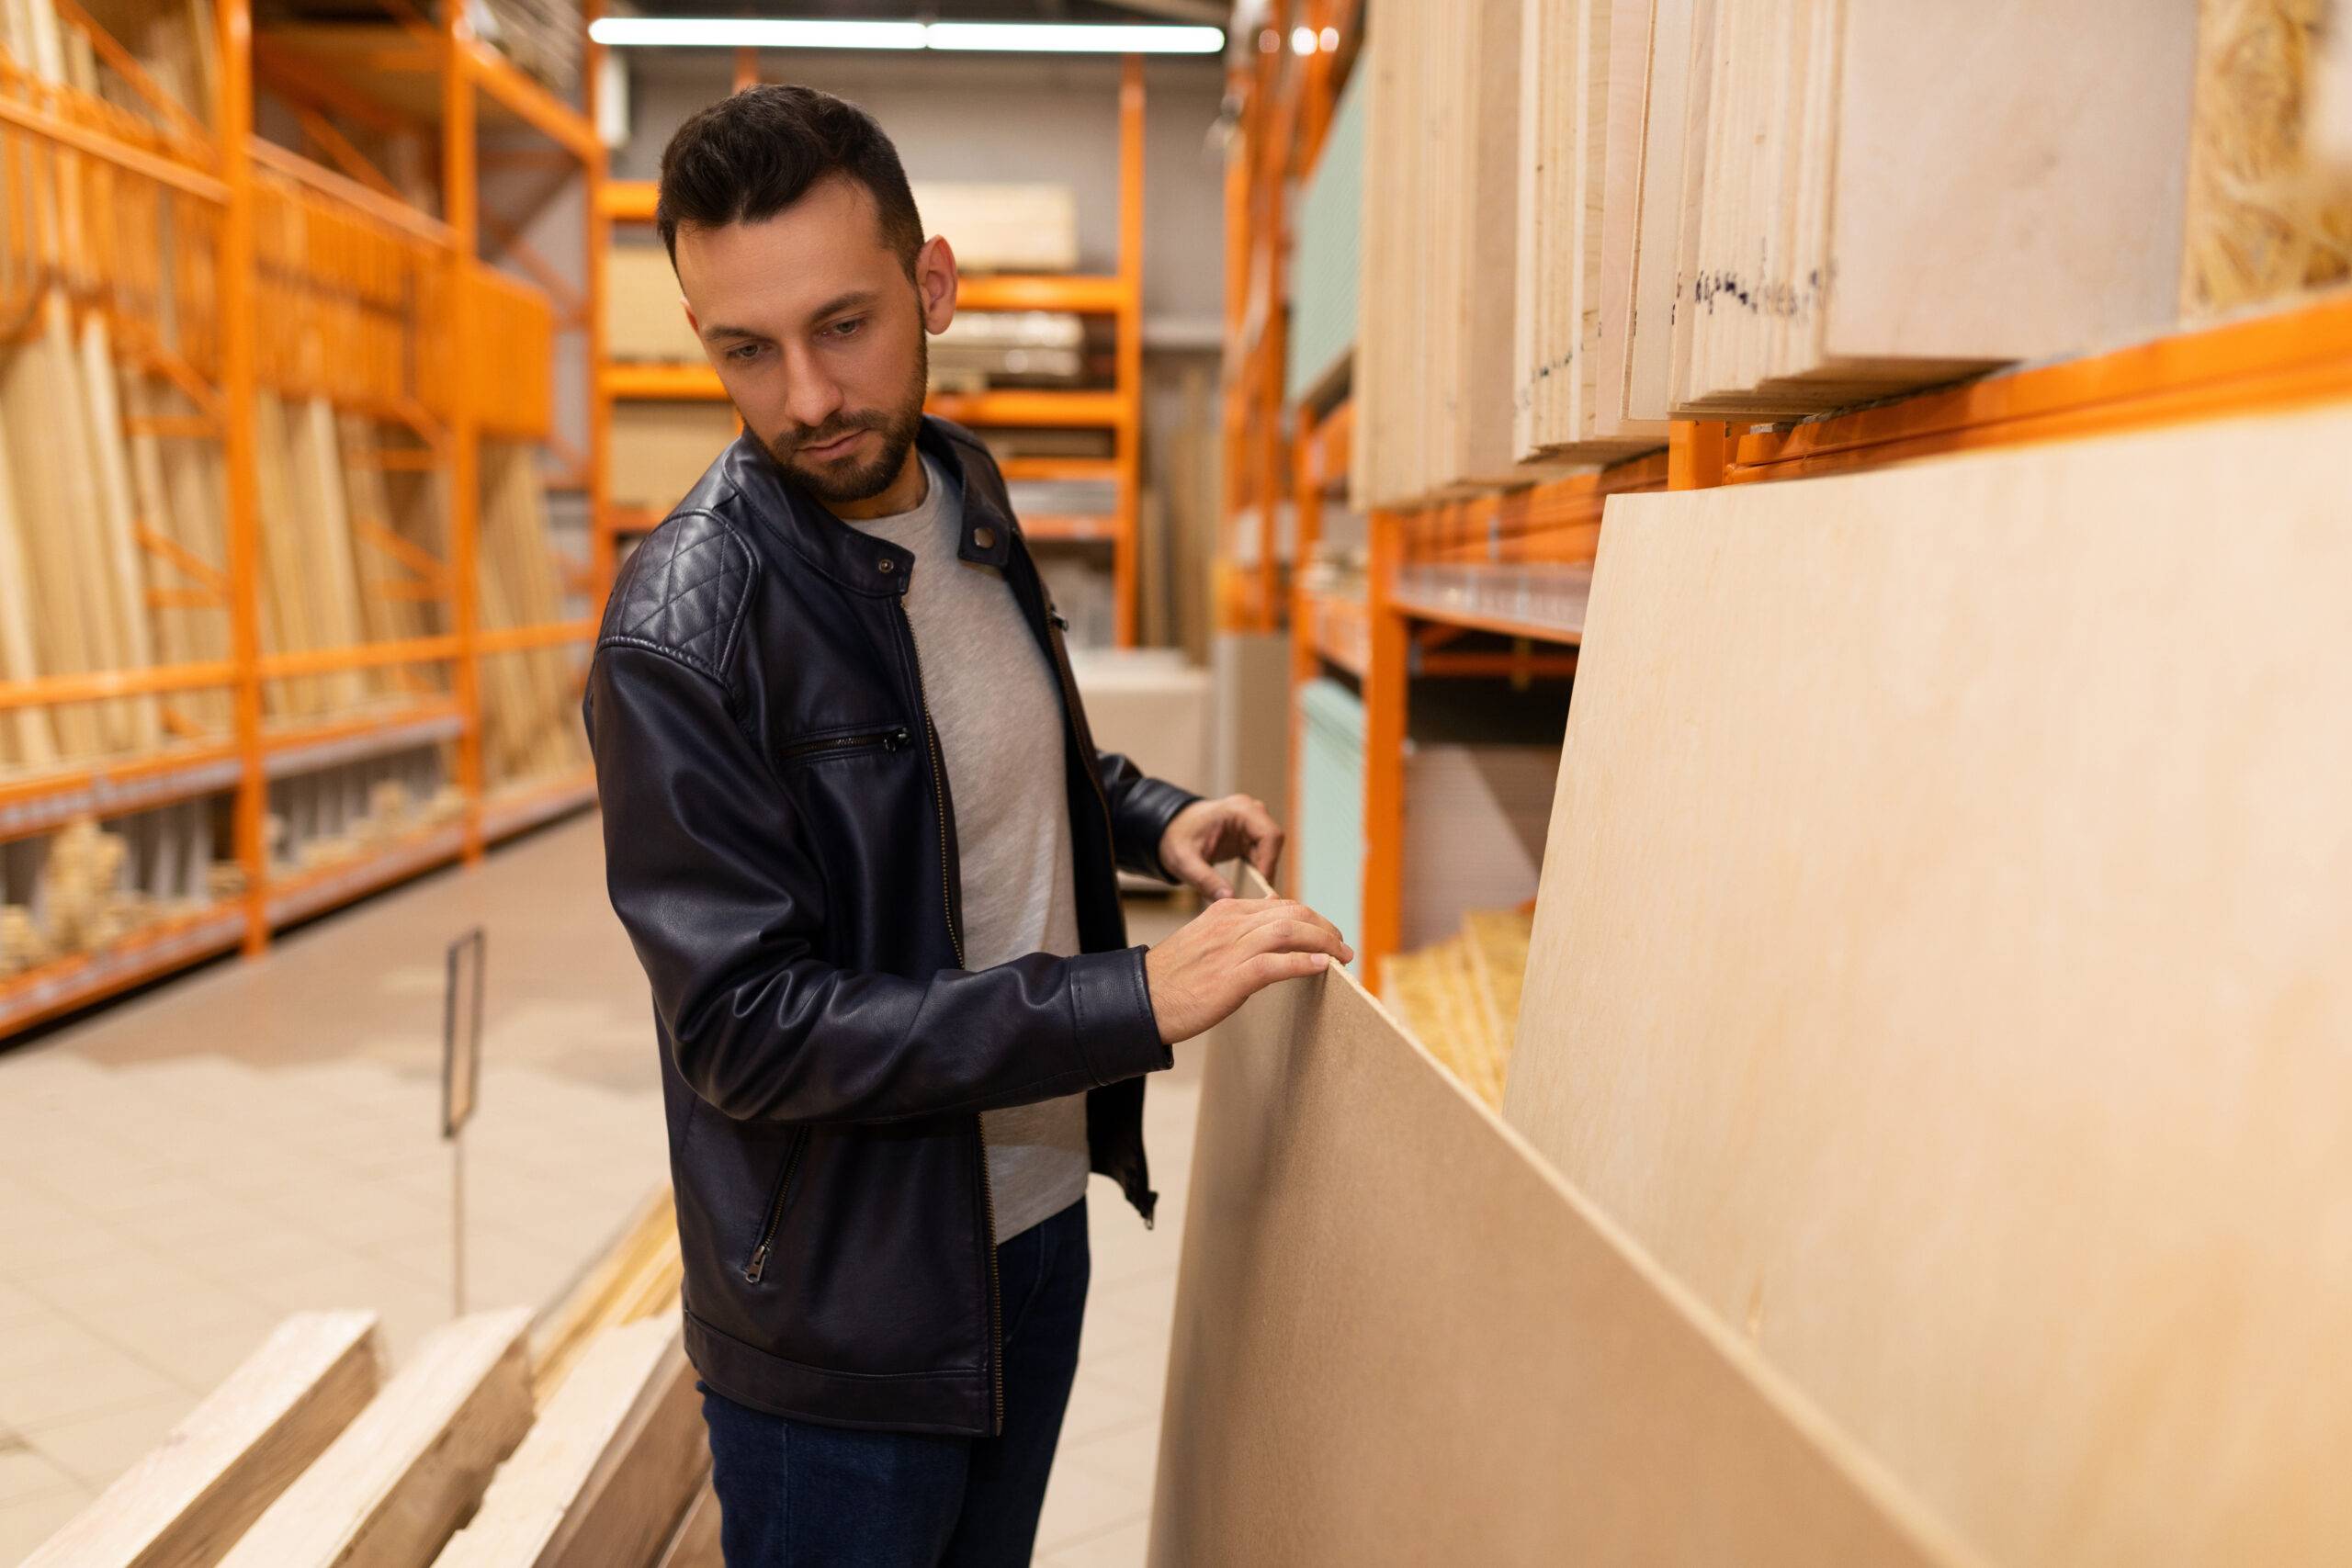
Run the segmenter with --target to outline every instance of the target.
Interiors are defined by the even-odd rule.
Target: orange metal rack
[[[430,868],[482,854],[484,845],[594,800],[594,779],[583,773],[486,796],[481,771],[479,662],[486,656],[588,640],[590,621],[484,632],[477,621],[477,458],[481,434],[552,439],[546,397],[516,400],[508,350],[547,351],[550,330],[585,333],[593,366],[601,344],[601,254],[592,247],[584,286],[572,289],[492,220],[498,249],[562,297],[551,330],[542,299],[481,261],[477,124],[537,133],[556,163],[581,170],[592,215],[599,209],[605,156],[593,128],[596,46],[589,45],[585,110],[564,104],[475,37],[459,5],[431,22],[401,0],[384,0],[392,26],[322,68],[317,29],[255,30],[251,0],[215,0],[219,70],[209,127],[174,108],[159,129],[84,93],[28,80],[0,51],[0,124],[38,149],[68,148],[130,188],[157,188],[210,240],[211,362],[200,370],[150,344],[151,367],[173,378],[205,412],[185,431],[220,441],[226,504],[225,558],[208,563],[152,535],[145,543],[197,584],[172,602],[219,605],[228,616],[227,660],[0,683],[0,711],[139,694],[227,690],[235,716],[229,739],[168,745],[153,754],[87,761],[0,783],[0,840],[49,830],[78,816],[119,813],[221,792],[232,795],[235,854],[244,874],[243,898],[146,928],[98,953],[74,956],[0,980],[0,1038],[232,948],[259,954],[277,930]],[[447,561],[389,543],[416,578],[413,593],[447,607],[448,636],[266,656],[261,651],[255,391],[288,383],[262,333],[266,262],[312,267],[324,291],[392,264],[445,308],[407,346],[412,390],[401,387],[401,345],[381,345],[300,373],[336,406],[407,425],[449,484]],[[307,770],[441,740],[457,743],[462,818],[319,871],[272,878],[263,829],[269,783]],[[437,665],[448,670],[448,694],[421,694],[405,707],[265,727],[263,685],[295,674]],[[319,111],[324,108],[381,130],[441,134],[443,216],[416,211]],[[295,108],[308,140],[334,168],[254,135],[256,78]],[[265,229],[292,203],[319,220],[327,251],[286,262],[281,227]],[[571,476],[601,514],[604,430],[595,427]],[[78,7],[64,14],[111,62],[129,59]],[[141,341],[130,320],[117,341]]]
[[[1097,428],[1114,432],[1113,456],[1107,459],[1035,459],[1006,465],[1007,479],[1109,479],[1115,482],[1115,501],[1110,516],[1023,516],[1023,528],[1034,539],[1107,543],[1113,550],[1117,643],[1132,647],[1136,632],[1142,368],[1142,288],[1145,91],[1141,59],[1131,55],[1124,62],[1120,93],[1120,202],[1118,269],[1111,275],[976,275],[960,280],[958,309],[979,311],[1052,310],[1114,319],[1116,374],[1108,391],[1006,390],[933,395],[926,406],[934,413],[967,425]],[[619,400],[718,400],[726,396],[716,371],[706,362],[651,364],[605,361],[601,355],[594,409],[599,429],[609,431],[612,403]],[[650,182],[613,182],[606,186],[596,214],[603,230],[591,245],[601,261],[613,222],[649,223],[654,219],[657,189]],[[609,584],[622,538],[645,532],[662,520],[640,509],[598,506],[594,572],[599,584]],[[737,54],[737,87],[758,81],[755,51]]]

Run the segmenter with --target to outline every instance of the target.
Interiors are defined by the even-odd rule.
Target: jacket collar
[[[720,458],[726,478],[743,497],[752,512],[814,569],[849,592],[882,598],[904,593],[915,557],[903,547],[859,530],[840,519],[787,478],[759,441],[746,430]],[[958,558],[1005,568],[1011,557],[1013,519],[994,499],[994,474],[982,467],[986,459],[947,434],[947,425],[926,414],[918,432],[917,445],[957,487],[962,503]]]

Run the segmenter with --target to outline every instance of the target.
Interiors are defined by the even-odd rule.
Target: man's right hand
[[[1171,1045],[1201,1033],[1233,1013],[1255,992],[1278,981],[1318,974],[1333,962],[1350,963],[1355,955],[1335,926],[1304,905],[1289,899],[1234,897],[1212,901],[1196,917],[1146,953],[1149,996],[1163,1043]]]

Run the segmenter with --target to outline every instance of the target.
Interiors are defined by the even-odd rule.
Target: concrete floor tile
[[[1057,1453],[1057,1463],[1067,1461],[1087,1468],[1148,1500],[1156,1477],[1159,1432],[1157,1422],[1145,1421],[1064,1443]]]
[[[1067,1546],[1145,1516],[1129,1491],[1077,1467],[1057,1466],[1050,1479],[1040,1516],[1035,1545],[1038,1552],[1051,1554]]]
[[[1147,1568],[1150,1538],[1148,1517],[1130,1520],[1108,1530],[1065,1544],[1050,1555],[1038,1558],[1039,1568]]]
[[[0,1436],[0,1507],[27,1496],[70,1488],[80,1483],[75,1476],[52,1459],[15,1435]]]
[[[1081,1363],[1065,1415],[1062,1441],[1066,1444],[1154,1419],[1157,1403],[1116,1382],[1090,1375],[1090,1369]]]
[[[29,1434],[27,1440],[40,1453],[90,1490],[101,1491],[134,1462],[162,1444],[175,1425],[194,1408],[198,1397],[192,1393],[176,1392],[160,1398],[101,1415],[63,1421]]]
[[[78,1485],[24,1497],[0,1506],[0,1562],[15,1562],[25,1557],[78,1513],[96,1495]]]
[[[172,1379],[127,1353],[102,1344],[98,1348],[36,1367],[15,1369],[0,1383],[0,1422],[28,1437],[36,1436],[42,1427],[75,1417],[119,1410],[164,1398],[180,1391]]]

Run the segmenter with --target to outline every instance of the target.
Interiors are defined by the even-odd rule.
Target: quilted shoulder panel
[[[712,513],[697,511],[673,515],[646,537],[619,572],[607,604],[598,646],[618,643],[661,651],[721,681],[748,605],[758,567],[748,546],[729,525]]]

